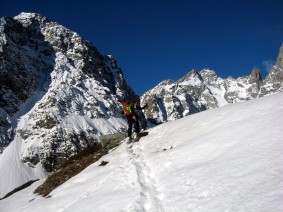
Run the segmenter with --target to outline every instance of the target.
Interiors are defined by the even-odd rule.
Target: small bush
[[[99,144],[94,144],[96,145],[87,148],[83,150],[72,156],[62,164],[60,168],[61,168],[61,169],[66,167],[73,163],[74,163],[74,161],[80,160],[90,155],[92,155],[96,152],[99,152],[102,148],[103,147]]]
[[[80,152],[75,155],[70,157],[68,160],[63,163],[59,170],[48,177],[45,182],[34,191],[34,193],[37,193],[45,197],[48,197],[49,193],[53,190],[58,187],[72,177],[76,175],[86,168],[86,167],[99,160],[100,158],[108,153],[109,148],[103,147],[99,144],[96,145],[88,148]]]

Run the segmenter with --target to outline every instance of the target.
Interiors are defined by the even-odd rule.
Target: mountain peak
[[[269,93],[275,93],[279,91],[283,91],[283,45],[281,45],[277,59],[277,61],[275,65],[271,68],[264,82],[263,89],[262,87],[261,92],[260,96],[263,96]],[[271,85],[273,86],[270,86]]]
[[[173,80],[169,79],[165,80],[162,81],[162,82],[158,84],[158,86],[171,85],[175,83]]]
[[[193,69],[189,72],[183,77],[177,81],[179,83],[187,81],[192,79],[196,79],[202,81],[202,78],[200,74],[196,69]]]
[[[19,21],[20,22],[25,26],[27,26],[33,23],[34,23],[35,20],[39,22],[40,23],[49,22],[47,18],[44,16],[40,14],[36,13],[33,13],[23,12],[18,15],[14,17],[14,19]]]
[[[217,80],[218,78],[218,77],[215,71],[208,69],[204,69],[200,71],[200,74],[202,78],[206,81],[211,81],[212,79]]]
[[[254,67],[249,77],[248,81],[250,84],[255,83],[259,83],[263,80],[260,70],[256,67]]]
[[[125,96],[134,99],[138,97],[127,83],[120,68],[113,57],[102,55],[93,44],[84,40],[76,33],[54,22],[49,22],[46,17],[36,13],[22,13],[13,18],[4,16],[0,23],[0,95],[0,150],[5,154],[12,144],[21,143],[23,148],[17,151],[19,162],[26,165],[17,168],[25,167],[32,170],[36,166],[45,171],[52,172],[58,168],[64,160],[87,147],[98,143],[101,135],[125,131],[127,124],[120,112],[122,106],[120,102]],[[0,193],[9,191],[11,188],[0,185],[1,189]],[[21,183],[32,179],[26,178],[21,179]],[[25,172],[25,170],[13,170],[17,172]],[[0,161],[0,166],[4,162]]]
[[[37,17],[43,17],[41,14],[28,12],[21,12],[21,13],[13,18],[18,19],[31,19]]]

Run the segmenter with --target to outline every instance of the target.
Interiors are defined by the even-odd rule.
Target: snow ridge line
[[[140,184],[141,189],[140,196],[137,202],[141,211],[146,212],[152,211],[153,212],[162,212],[164,211],[163,206],[161,202],[163,195],[159,190],[157,185],[157,181],[155,177],[153,172],[147,164],[142,154],[143,152],[142,147],[141,149],[140,144],[136,144],[134,149],[133,150],[133,145],[130,146],[128,150],[132,163],[134,166],[136,170],[138,183]]]

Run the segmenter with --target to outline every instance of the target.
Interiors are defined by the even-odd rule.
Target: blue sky
[[[168,79],[177,80],[194,68],[199,71],[205,68],[214,69],[219,77],[225,78],[231,75],[235,78],[250,74],[254,66],[258,67],[264,76],[267,74],[267,66],[276,61],[280,47],[283,43],[283,0],[153,0],[84,0],[76,1],[54,0],[0,0],[0,17],[7,16],[15,16],[22,12],[35,12],[46,16],[50,21],[54,21],[76,32],[84,38],[94,44],[102,54],[109,54],[114,56],[122,69],[127,81],[137,94],[142,94],[156,85],[163,80]]]

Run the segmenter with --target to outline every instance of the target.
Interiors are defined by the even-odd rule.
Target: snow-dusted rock
[[[276,64],[272,67],[269,73],[264,81],[263,86],[262,86],[259,94],[260,96],[264,96],[270,94],[276,93],[279,91],[283,91],[283,44],[280,49]]]
[[[237,78],[229,77],[226,79],[219,78],[216,74],[214,70],[204,69],[199,72],[195,70],[191,71],[183,77],[175,82],[171,80],[167,80],[162,82],[155,87],[145,93],[141,98],[143,103],[148,103],[149,107],[145,113],[147,119],[156,124],[172,120],[175,120],[185,116],[205,110],[220,107],[230,103],[234,103],[253,99],[281,91],[283,91],[283,45],[280,50],[276,65],[271,69],[266,79],[263,79],[259,69],[255,67],[252,71],[250,75]]]
[[[76,33],[54,22],[49,22],[46,17],[33,13],[22,13],[15,17],[5,17],[1,19],[0,28],[0,124],[1,138],[0,143],[2,149],[14,140],[16,133],[20,138],[23,144],[21,152],[22,161],[34,165],[40,162],[45,170],[52,171],[66,158],[80,150],[99,141],[98,137],[104,134],[109,134],[119,132],[126,127],[126,123],[121,114],[121,100],[126,97],[137,99],[137,96],[124,79],[123,73],[112,56],[101,54],[94,45],[83,39]]]

